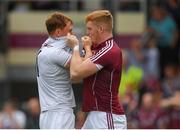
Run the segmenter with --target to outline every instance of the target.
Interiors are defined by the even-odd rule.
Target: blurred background
[[[83,36],[86,32],[84,18],[88,12],[98,9],[107,9],[112,12],[114,19],[114,37],[117,43],[123,50],[123,69],[121,83],[119,90],[119,98],[123,105],[127,116],[128,124],[128,128],[180,128],[180,96],[180,26],[180,0],[1,0],[0,3],[0,128],[38,128],[40,110],[39,105],[35,66],[36,54],[41,45],[48,36],[45,27],[45,21],[48,15],[55,11],[61,11],[73,19],[74,23],[74,27],[73,32],[79,37]],[[81,111],[82,95],[82,83],[73,85],[77,106],[75,109],[76,119],[76,128],[81,128],[86,115]]]

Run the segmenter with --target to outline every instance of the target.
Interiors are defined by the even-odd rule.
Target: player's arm
[[[68,33],[67,37],[68,41],[67,39],[67,45],[71,48],[72,48],[76,45],[77,45],[79,41],[78,40],[76,36],[74,35],[70,35],[72,34]],[[66,62],[64,66],[65,68],[70,69],[71,60],[72,58],[72,54],[71,56]]]
[[[85,36],[81,38],[83,45],[83,46],[85,50],[85,57],[84,55],[83,60],[85,60],[91,57],[92,56],[91,45],[92,47],[92,42],[90,37],[86,36]]]
[[[58,49],[54,50],[53,53],[52,51],[50,56],[49,54],[49,60],[50,58],[51,62],[55,64],[63,67],[68,69],[69,68],[72,55],[73,54],[71,54],[63,49]]]
[[[70,67],[71,59],[72,58],[68,59],[67,63],[65,63],[64,67],[69,70],[70,70]],[[72,80],[72,83],[79,83],[83,81],[80,79],[76,80]]]
[[[73,50],[73,54],[71,59],[70,70],[71,79],[74,80],[79,80],[83,79],[83,78],[93,74],[97,72],[98,70],[96,66],[89,58],[91,55],[92,57],[91,47],[92,43],[90,38],[86,36],[82,37],[83,46],[84,46],[86,53],[85,57],[83,58],[80,56],[79,49],[78,41],[76,37],[72,35],[70,36],[68,36],[68,41],[70,42],[68,42],[72,48],[74,48]]]
[[[73,80],[77,80],[82,79],[91,75],[97,72],[98,70],[97,66],[90,60],[90,58],[85,59],[87,60],[83,60],[80,56],[78,49],[75,48],[79,47],[77,45],[74,49],[71,61],[70,70],[71,79]]]

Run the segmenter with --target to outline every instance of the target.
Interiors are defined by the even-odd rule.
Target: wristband
[[[75,51],[79,51],[79,45],[77,45],[72,49]]]

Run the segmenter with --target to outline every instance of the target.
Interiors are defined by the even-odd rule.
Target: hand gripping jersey
[[[37,76],[38,86],[40,101],[41,111],[43,111],[62,108],[70,108],[75,107],[75,101],[71,83],[70,78],[69,70],[68,70],[64,67],[69,61],[71,57],[70,48],[66,46],[66,41],[67,43],[66,37],[62,37],[57,39],[49,38],[45,41],[38,53],[37,58],[37,72],[38,72]]]

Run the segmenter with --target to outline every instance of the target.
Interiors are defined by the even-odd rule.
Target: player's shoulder
[[[119,53],[119,51],[121,51],[120,47],[119,47],[114,39],[111,39],[106,41],[106,46],[103,48],[108,48],[110,54],[111,53]]]
[[[108,39],[110,40],[106,40],[103,44],[103,45],[99,51],[99,52],[103,51],[107,51],[106,52],[111,50],[113,48],[114,44],[114,43],[113,39]]]
[[[103,47],[111,47],[111,49],[120,49],[120,47],[119,47],[117,42],[114,38],[110,38],[112,39],[107,39],[109,40],[105,41],[105,46]]]

